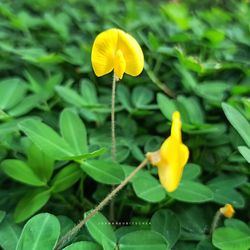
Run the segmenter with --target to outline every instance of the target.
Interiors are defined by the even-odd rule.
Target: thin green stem
[[[210,231],[211,236],[218,225],[219,221],[221,217],[221,213],[220,210],[218,210],[215,215],[213,219]]]
[[[111,106],[111,129],[112,143],[112,147],[111,151],[112,155],[112,159],[115,163],[116,159],[116,141],[115,124],[115,103],[116,85],[116,78],[115,74],[113,75],[112,88]]]
[[[114,72],[113,76],[112,87],[111,108],[111,130],[112,144],[111,149],[112,159],[114,163],[116,160],[116,140],[115,123],[115,104],[116,88],[116,84],[117,78]],[[109,207],[109,218],[112,222],[114,219],[114,200],[112,200]],[[114,187],[114,185],[112,188],[113,191]]]
[[[73,228],[60,239],[62,240],[60,240],[55,248],[57,250],[62,249],[71,239],[86,223],[89,219],[90,219],[97,213],[101,210],[102,210],[104,206],[108,204],[108,202],[112,200],[119,191],[136,175],[139,170],[146,166],[146,165],[148,161],[146,158],[129,174],[131,175],[127,176],[121,184],[115,188],[97,205],[95,209],[94,209],[82,220]]]

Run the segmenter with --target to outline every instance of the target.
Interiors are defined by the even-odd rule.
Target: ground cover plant
[[[77,250],[138,250],[142,249],[205,250],[219,249],[226,250],[250,250],[250,185],[249,181],[250,145],[250,25],[249,21],[250,9],[249,1],[168,1],[58,0],[1,0],[0,5],[0,250],[50,250],[54,249]],[[100,57],[93,58],[93,44],[98,34],[113,28],[126,32],[135,39],[138,46],[124,33],[119,33],[120,41],[115,43],[115,56],[108,60],[112,67],[101,75],[95,64],[100,62]],[[116,83],[115,101],[111,105],[112,93],[112,81]],[[132,62],[139,67],[128,70]],[[137,54],[140,46],[144,59]],[[103,43],[108,47],[114,40]],[[112,39],[116,36],[108,35],[106,39]],[[128,60],[132,53],[134,60]],[[117,78],[113,78],[114,71]]]

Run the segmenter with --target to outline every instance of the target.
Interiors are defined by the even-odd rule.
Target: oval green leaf
[[[165,198],[166,196],[166,192],[162,186],[153,176],[149,175],[145,175],[145,176],[140,178],[136,178],[132,181],[132,185],[135,192],[138,197],[149,202],[159,202]]]
[[[67,189],[77,182],[81,176],[82,172],[78,164],[72,163],[65,167],[57,173],[53,180],[52,181],[52,192],[55,193],[61,192]]]
[[[40,209],[47,203],[51,196],[50,191],[46,190],[42,190],[38,189],[39,190],[35,190],[28,193],[19,201],[15,209],[14,216],[15,222],[18,223],[19,223],[27,219],[35,213]]]
[[[19,128],[29,137],[31,141],[35,144],[43,151],[53,159],[62,160],[67,157],[73,156],[74,154],[71,148],[66,141],[57,134],[52,128],[45,124],[40,121],[33,119],[28,119],[19,123]]]
[[[160,209],[162,210],[159,210],[152,216],[151,221],[151,229],[154,231],[159,233],[169,242],[170,248],[172,248],[180,237],[181,229],[180,221],[179,221],[177,216],[170,210]]]
[[[138,86],[134,88],[132,94],[132,101],[136,108],[142,108],[148,104],[153,100],[154,95],[152,91],[148,88],[142,86]]]
[[[79,241],[81,242],[77,242],[70,245],[65,248],[62,249],[64,250],[102,250],[102,249],[98,244],[91,242],[83,241]]]
[[[112,227],[108,220],[100,213],[96,213],[92,218],[87,221],[86,226],[91,236],[101,245],[106,249],[107,246],[110,246],[110,249],[114,249],[114,248],[116,244],[116,237]],[[85,217],[90,213],[88,212],[89,213],[85,213]]]
[[[182,181],[176,191],[172,192],[173,193],[168,193],[170,197],[171,197],[177,200],[186,202],[195,203],[200,203],[210,201],[213,199],[213,193],[209,188],[202,184],[197,182],[191,181]]]
[[[5,250],[16,250],[16,246],[21,233],[21,230],[19,226],[12,222],[6,217],[5,218],[0,224],[0,249],[1,247]]]
[[[19,160],[9,159],[2,162],[1,167],[5,174],[14,179],[23,183],[34,186],[45,186],[46,184],[46,182],[44,182],[41,180],[39,178],[28,165],[24,162]]]
[[[70,109],[64,109],[61,114],[60,117],[60,130],[63,137],[74,150],[74,151],[76,155],[80,155],[84,154],[88,152],[87,142],[87,138],[86,129],[84,124],[78,115]]]
[[[172,113],[177,110],[178,110],[176,105],[174,101],[167,97],[167,96],[160,93],[158,94],[157,95],[157,102],[160,109],[163,115],[170,120],[172,120]]]
[[[18,104],[23,98],[26,92],[26,86],[22,80],[18,78],[7,78],[9,79],[5,79],[0,82],[0,109],[6,110],[11,108]]]
[[[96,160],[88,160],[90,161],[83,162],[81,166],[82,170],[84,171],[95,180],[98,182],[106,184],[111,184],[111,185],[120,183],[123,181],[125,176],[122,168],[119,164],[111,162],[112,161]]]
[[[250,146],[250,133],[249,135],[250,128],[250,124],[244,116],[236,109],[230,105],[225,103],[223,103],[222,106],[224,112],[227,118],[231,124],[237,131],[248,146],[249,148]]]
[[[37,176],[39,176],[39,178],[45,182],[48,182],[50,179],[54,169],[54,160],[43,152],[43,151],[34,144],[33,144],[28,148],[27,152],[28,160],[28,164]]]
[[[54,249],[60,234],[60,224],[58,220],[55,216],[48,213],[42,213],[44,214],[39,214],[33,217],[25,224],[18,242],[16,250],[28,250],[26,249],[32,250],[50,250]]]
[[[193,180],[197,178],[201,173],[201,167],[199,165],[191,163],[190,163],[186,164],[186,165],[184,169],[183,176],[183,180]]]
[[[214,246],[222,250],[248,250],[250,247],[250,234],[248,234],[237,229],[228,227],[225,227],[221,228],[217,228],[213,234],[212,241]]]
[[[137,231],[129,233],[125,235],[120,239],[119,244],[119,249],[122,250],[142,250],[149,249],[160,250],[164,250],[168,249],[168,243],[163,237],[163,236],[158,233],[152,231],[142,230],[141,231]]]

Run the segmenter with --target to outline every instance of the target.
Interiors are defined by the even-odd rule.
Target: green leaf
[[[182,83],[185,89],[193,92],[194,90],[197,86],[197,82],[193,75],[189,72],[186,68],[179,64],[175,64],[176,69],[180,72],[182,79]],[[183,54],[183,51],[181,49],[177,49],[177,54]],[[186,57],[185,54],[184,56]]]
[[[164,13],[168,16],[168,18],[176,24],[180,29],[185,30],[189,28],[190,24],[189,19],[188,10],[187,6],[183,3],[169,2],[171,3],[165,3],[163,6]]]
[[[14,215],[15,222],[18,223],[23,221],[27,219],[35,213],[40,209],[47,203],[50,198],[51,194],[49,190],[45,190],[37,189],[39,190],[34,190],[26,194],[18,203],[15,210]]]
[[[81,107],[85,105],[85,103],[83,99],[77,92],[73,90],[68,87],[62,86],[56,86],[55,89],[61,98],[65,101],[69,103],[75,105],[73,106]]]
[[[92,152],[80,155],[73,156],[69,157],[65,157],[65,160],[73,160],[77,162],[81,162],[88,159],[95,158],[102,155],[103,154],[107,152],[106,148],[101,148]]]
[[[151,219],[151,230],[152,230],[159,233],[169,242],[170,248],[172,248],[180,237],[181,230],[181,226],[177,216],[170,210],[162,209],[160,210],[159,210],[155,213],[154,214]]]
[[[241,186],[247,182],[247,178],[246,176],[237,174],[232,174],[234,175],[221,175],[216,177],[207,183],[210,188],[226,188],[230,189]]]
[[[190,124],[198,125],[203,124],[204,120],[204,115],[199,103],[198,100],[192,97],[187,97],[179,95],[177,98],[177,100],[176,104],[181,114],[181,118],[183,122]]]
[[[238,149],[243,157],[245,158],[248,163],[250,163],[250,148],[249,148],[245,146],[239,146]]]
[[[213,179],[208,183],[208,187],[214,192],[214,201],[222,205],[225,204],[229,203],[233,205],[233,206],[237,208],[241,208],[243,207],[245,203],[244,198],[241,194],[241,193],[237,192],[234,188],[241,186],[247,182],[247,177],[243,175],[239,175],[233,174],[235,175],[221,175]]]
[[[6,217],[5,218],[0,224],[0,246],[5,250],[16,250],[16,247],[21,231],[20,227],[13,223]]]
[[[122,105],[127,111],[131,112],[133,108],[132,107],[130,99],[130,94],[128,88],[126,86],[122,85],[119,84],[117,88],[117,98]]]
[[[129,233],[125,235],[120,239],[119,244],[119,249],[122,250],[140,250],[149,249],[160,250],[164,250],[168,249],[168,242],[158,233],[152,231],[140,230],[142,231],[137,231]]]
[[[154,95],[152,91],[148,88],[140,86],[138,86],[134,88],[132,94],[132,101],[136,108],[142,108],[148,104],[153,100]]]
[[[28,164],[37,176],[42,180],[47,183],[50,179],[53,172],[54,164],[54,160],[43,152],[43,151],[34,144],[31,144],[27,151],[28,160]]]
[[[224,112],[227,118],[231,124],[237,131],[248,146],[249,148],[250,146],[250,132],[249,134],[250,129],[250,125],[248,121],[246,119],[240,112],[230,105],[225,103],[223,103],[222,106]]]
[[[60,117],[60,130],[63,137],[71,147],[74,151],[76,155],[80,155],[88,152],[87,141],[87,136],[86,129],[84,124],[80,118],[76,113],[69,109],[64,109],[61,114]]]
[[[46,182],[44,182],[41,180],[39,178],[27,164],[28,163],[23,162],[23,161],[11,159],[6,159],[8,160],[4,160],[1,164],[1,169],[10,177],[16,180],[29,185],[36,186],[45,186],[46,184]]]
[[[172,192],[173,193],[168,193],[170,197],[171,197],[177,200],[186,202],[195,203],[200,203],[210,201],[213,199],[213,193],[209,188],[202,184],[197,182],[191,181],[187,181],[183,180],[180,184],[176,191]]]
[[[152,176],[148,174],[148,175],[143,176],[143,178],[137,178],[132,181],[132,185],[135,192],[138,197],[149,202],[159,202],[165,198],[166,196],[166,192],[165,190],[159,182]]]
[[[197,94],[198,95],[205,99],[209,100],[207,101],[217,102],[221,102],[225,96],[225,91],[227,91],[230,87],[231,86],[227,83],[221,82],[216,82],[212,81],[214,82],[204,82],[196,86],[196,87],[194,90]]]
[[[53,159],[61,160],[67,157],[73,156],[74,154],[71,148],[66,141],[57,134],[52,128],[45,124],[41,122],[34,119],[28,119],[19,123],[20,128],[30,139],[38,147]]]
[[[243,208],[245,204],[245,202],[244,198],[241,193],[238,192],[234,189],[221,186],[220,188],[213,186],[209,186],[214,193],[214,197],[213,200],[218,203],[222,205],[229,203],[233,205],[236,208]]]
[[[212,241],[214,246],[222,250],[248,250],[250,247],[250,234],[248,234],[237,229],[228,227],[223,227],[215,230],[213,234]]]
[[[82,163],[81,167],[83,171],[84,171],[95,180],[98,182],[106,184],[110,184],[112,185],[121,183],[124,179],[124,173],[122,168],[119,164],[111,162],[112,161],[96,160],[90,160]]]
[[[80,88],[83,99],[88,105],[98,105],[98,103],[96,91],[95,87],[93,83],[87,79],[85,79],[81,81],[81,83]]]
[[[82,172],[78,164],[72,163],[70,164],[59,171],[56,175],[52,181],[51,186],[52,184],[52,191],[55,193],[61,192],[69,188],[73,185],[78,181],[82,174]]]
[[[183,176],[183,180],[193,180],[197,178],[201,173],[201,167],[199,165],[191,163],[189,163],[184,167]]]
[[[0,109],[7,110],[13,107],[19,103],[23,98],[26,92],[26,87],[22,80],[18,78],[7,78],[9,79],[5,79],[0,82]]]
[[[70,245],[65,248],[62,249],[64,250],[102,250],[102,249],[98,244],[91,242],[83,241],[79,241],[81,242],[77,242]]]
[[[106,247],[108,246],[112,247],[110,249],[114,249],[114,248],[116,244],[116,237],[111,225],[110,224],[108,220],[100,213],[96,213],[92,218],[87,221],[86,226],[90,234],[99,244],[103,246],[105,250],[107,249],[108,250],[110,248]],[[85,213],[85,217],[87,216],[89,212],[87,213]]]
[[[44,214],[39,214],[33,217],[25,224],[18,242],[16,250],[25,250],[29,249],[36,250],[49,250],[54,249],[60,234],[60,224],[58,220],[55,216],[48,213],[42,213]]]
[[[250,235],[250,228],[247,224],[242,221],[237,219],[232,218],[230,219],[225,220],[225,222],[224,222],[226,227],[229,227],[234,228],[243,232],[245,232],[245,233]]]
[[[216,29],[209,29],[205,32],[204,36],[213,43],[215,44],[220,43],[224,40],[225,34],[226,33],[222,30]]]
[[[180,221],[182,229],[182,236],[184,239],[191,240],[199,240],[203,239],[208,228],[210,227],[211,223],[210,219],[207,218],[207,212],[204,208],[203,206],[198,206],[195,205],[191,206],[181,206],[178,210],[178,218]]]
[[[172,120],[172,114],[173,112],[178,110],[176,105],[175,102],[166,96],[160,93],[158,94],[157,95],[157,102],[160,109],[163,115],[170,120]]]
[[[41,100],[41,96],[34,94],[36,95],[31,95],[27,96],[16,106],[10,110],[8,112],[9,115],[12,116],[16,117],[21,116],[27,113],[33,109],[38,105]]]

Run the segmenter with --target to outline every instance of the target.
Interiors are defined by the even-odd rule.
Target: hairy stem
[[[115,124],[115,104],[116,86],[116,82],[117,78],[114,72],[113,76],[112,87],[111,108],[111,134],[112,140],[111,153],[113,162],[117,161],[116,160],[116,141]],[[114,200],[112,200],[109,207],[109,218],[112,222],[114,219]],[[112,186],[112,191],[114,188],[114,186]]]
[[[136,175],[138,171],[144,167],[145,167],[148,162],[149,161],[145,158],[130,174],[130,175],[126,177],[122,183],[115,188],[97,205],[95,209],[94,209],[82,220],[73,228],[60,239],[62,240],[60,240],[55,248],[57,250],[58,250],[64,247],[71,239],[86,223],[89,219],[90,219],[97,213],[101,210],[102,210],[104,206],[108,204],[108,202],[112,200],[119,191]]]
[[[115,125],[115,103],[116,85],[116,78],[115,74],[113,75],[112,88],[111,106],[111,127],[112,145],[112,159],[115,163],[116,159],[116,142]]]
[[[213,219],[210,231],[211,236],[218,225],[221,215],[221,214],[220,210],[218,210],[215,215]]]

